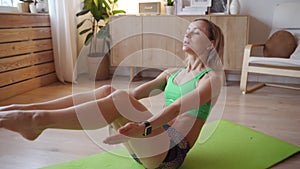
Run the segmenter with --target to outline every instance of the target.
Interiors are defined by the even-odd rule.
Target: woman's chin
[[[187,46],[183,46],[182,48],[183,52],[188,53],[193,53],[193,51]]]
[[[187,46],[183,46],[182,48],[183,52],[187,52],[189,49]]]

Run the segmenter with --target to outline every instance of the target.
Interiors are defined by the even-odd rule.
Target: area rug
[[[208,169],[251,169],[268,168],[280,162],[294,154],[300,151],[300,147],[286,142],[265,134],[229,121],[223,120],[218,121],[218,126],[211,137],[210,137],[204,142],[198,141],[190,151],[181,169],[197,169],[201,168]],[[127,157],[118,156],[111,152],[105,152],[77,160],[43,168],[44,169],[142,169],[143,167],[130,158],[126,150],[121,148],[121,149],[113,150],[118,153],[126,154]],[[205,125],[202,132],[210,129],[214,122]],[[200,135],[199,140],[202,139]]]

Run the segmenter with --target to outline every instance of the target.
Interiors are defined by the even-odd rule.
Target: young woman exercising
[[[30,140],[35,140],[46,128],[73,129],[94,129],[104,127],[111,123],[116,130],[116,134],[104,139],[104,143],[109,144],[114,144],[123,143],[128,150],[137,161],[146,168],[179,168],[182,164],[188,152],[194,145],[215,101],[219,94],[222,84],[222,77],[220,74],[220,62],[223,50],[223,35],[219,27],[207,20],[203,19],[197,19],[190,24],[186,32],[183,42],[183,51],[187,54],[186,59],[186,67],[182,69],[168,69],[161,73],[158,77],[151,81],[147,82],[128,92],[121,90],[117,90],[110,86],[103,86],[92,91],[73,95],[42,103],[11,105],[0,108],[0,127],[20,133],[24,137]],[[154,115],[138,100],[149,96],[154,89],[158,89],[164,92],[166,106],[159,112]],[[76,100],[76,105],[73,104],[73,100]],[[95,112],[95,107],[99,110]]]

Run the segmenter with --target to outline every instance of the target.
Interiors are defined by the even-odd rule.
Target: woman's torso
[[[167,85],[165,89],[165,93],[167,92],[167,96],[165,95],[166,102],[166,106],[167,106],[182,96],[194,90],[198,86],[196,85],[201,85],[201,80],[204,79],[207,72],[213,70],[209,68],[201,71],[191,72],[187,72],[184,70],[180,70],[171,75],[167,80]],[[169,124],[173,127],[179,132],[183,134],[189,142],[190,146],[193,146],[200,133],[202,127],[206,119],[211,107],[210,102],[208,102],[198,108],[182,114],[177,117],[176,119],[172,120]],[[198,113],[202,112],[207,113],[203,116],[198,116]],[[178,92],[179,89],[182,92]]]

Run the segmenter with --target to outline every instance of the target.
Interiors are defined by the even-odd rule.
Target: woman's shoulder
[[[165,70],[164,73],[168,76],[172,75],[173,74],[182,68],[169,68]]]

